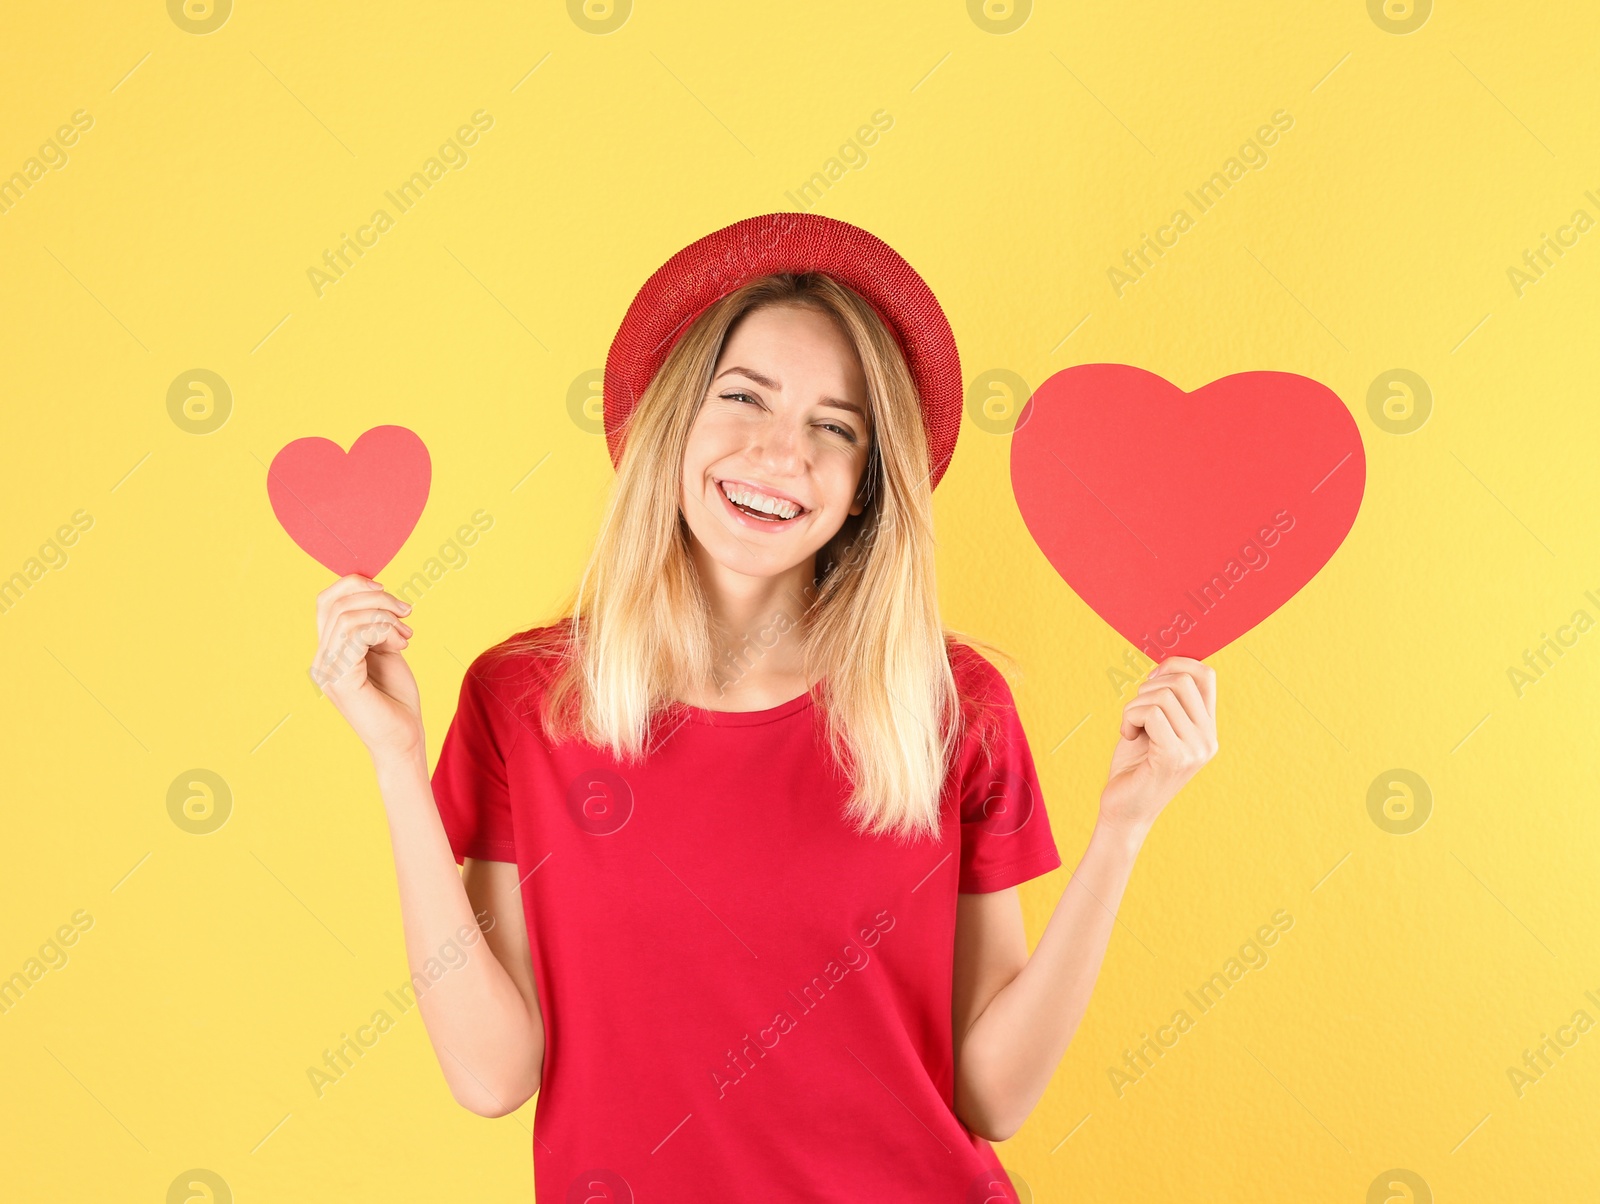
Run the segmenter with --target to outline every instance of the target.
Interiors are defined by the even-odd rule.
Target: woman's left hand
[[[1100,799],[1100,822],[1143,836],[1172,797],[1217,753],[1215,671],[1193,658],[1173,657],[1158,665],[1140,685],[1136,696],[1124,707],[1120,741],[1114,753],[1107,782]]]

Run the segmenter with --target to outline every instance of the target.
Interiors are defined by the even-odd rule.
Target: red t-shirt
[[[952,969],[957,893],[999,891],[1061,866],[1028,745],[1007,682],[985,657],[962,644],[951,652],[952,671],[990,702],[998,733],[986,764],[970,723],[945,788],[941,840],[910,843],[856,834],[842,815],[850,787],[827,752],[820,707],[810,693],[761,711],[719,712],[678,705],[657,750],[634,767],[579,739],[552,745],[537,721],[536,700],[514,701],[549,668],[535,653],[477,659],[469,669],[431,783],[455,857],[516,862],[547,1044],[533,1137],[536,1198],[553,1202],[730,1200],[952,1203],[1012,1199],[991,1144],[969,1132],[953,1112]]]

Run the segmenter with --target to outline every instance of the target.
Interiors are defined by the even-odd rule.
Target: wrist
[[[368,748],[368,752],[381,785],[396,781],[413,780],[419,776],[426,782],[429,778],[425,744],[419,744],[396,747]]]
[[[1093,836],[1098,836],[1123,848],[1132,853],[1137,853],[1141,847],[1152,826],[1152,822],[1127,820],[1108,816],[1103,813],[1098,816]]]

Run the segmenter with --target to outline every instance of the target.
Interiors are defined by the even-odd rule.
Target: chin
[[[736,544],[731,547],[708,546],[701,542],[705,555],[720,568],[727,572],[754,578],[768,578],[779,577],[805,563],[814,562],[815,551],[808,551],[796,556],[779,556],[774,553],[754,554]]]

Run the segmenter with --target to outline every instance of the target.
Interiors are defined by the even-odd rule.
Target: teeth
[[[793,518],[801,512],[800,508],[788,503],[724,483],[721,484],[723,491],[731,500],[753,509],[785,519]]]

